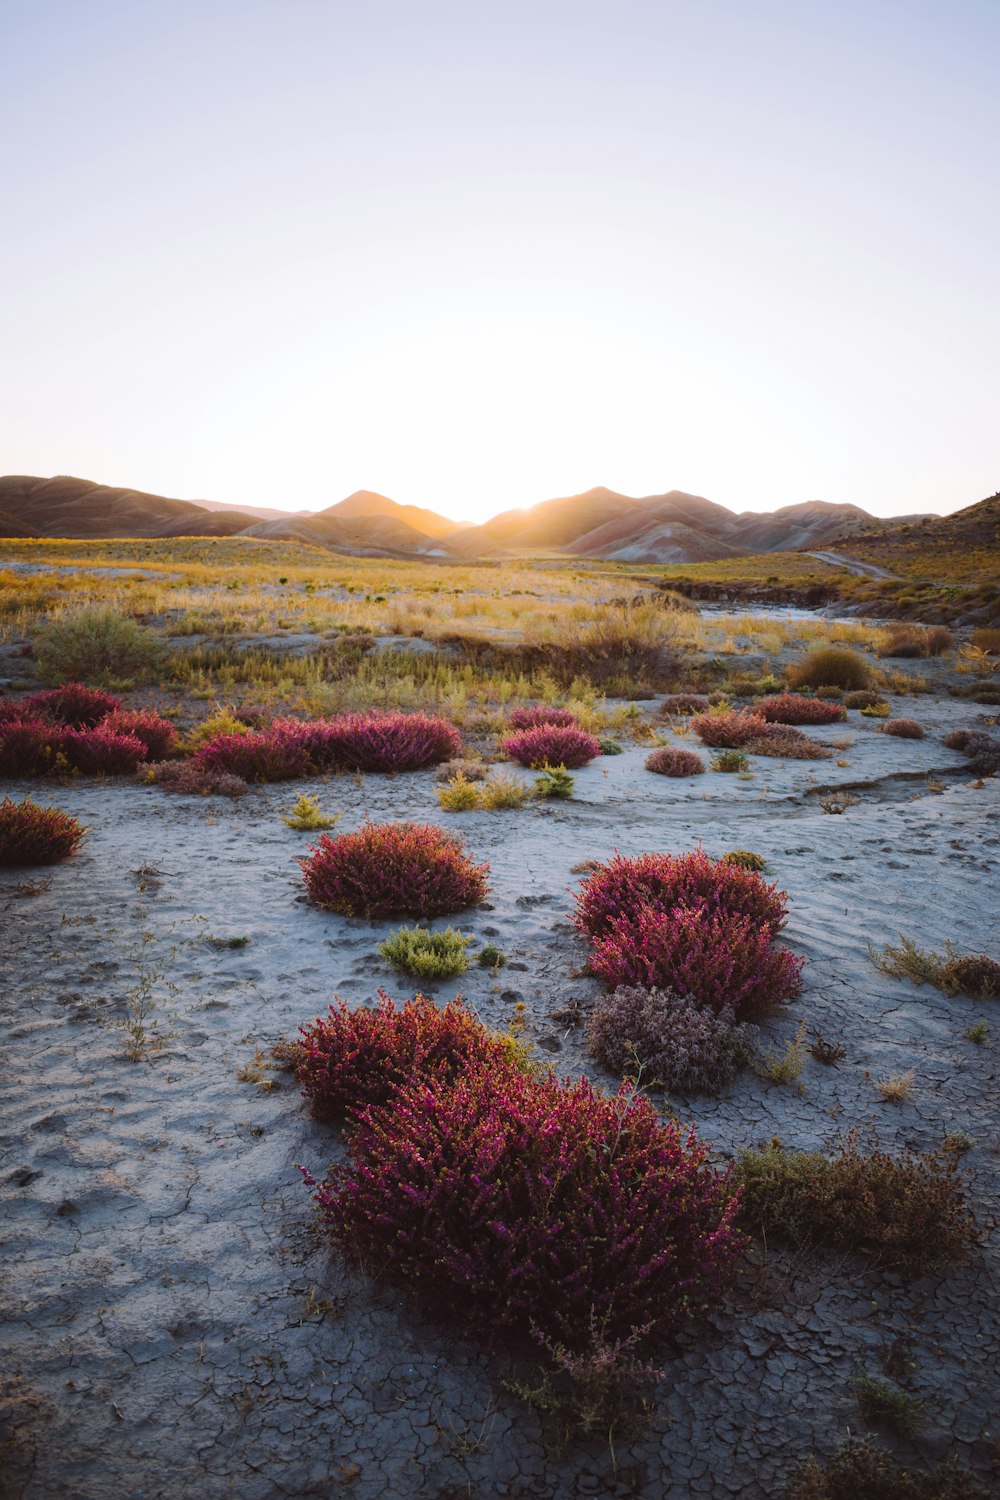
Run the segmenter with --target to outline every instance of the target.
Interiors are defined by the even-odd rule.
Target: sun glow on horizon
[[[688,0],[513,4],[501,9],[382,0],[361,8],[340,3],[128,7],[102,0],[78,11],[43,0],[0,22],[10,71],[0,119],[19,147],[1,169],[9,232],[0,242],[3,430],[0,473],[68,474],[173,496],[292,510],[324,508],[364,488],[468,522],[602,485],[635,497],[682,488],[742,512],[816,500],[857,504],[878,515],[959,509],[995,491],[1000,315],[994,260],[1000,217],[991,145],[1000,122],[993,67],[1000,11],[968,0],[944,12],[899,3],[807,9],[775,0],[749,11],[732,0],[707,9]]]

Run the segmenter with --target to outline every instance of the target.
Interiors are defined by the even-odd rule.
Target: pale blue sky
[[[69,473],[191,498],[317,508],[363,486],[470,519],[599,483],[637,495],[679,486],[738,508],[766,509],[810,498],[855,502],[877,513],[957,509],[1000,485],[1000,3],[824,3],[801,0],[505,0],[501,2],[160,0],[0,0],[0,472]]]

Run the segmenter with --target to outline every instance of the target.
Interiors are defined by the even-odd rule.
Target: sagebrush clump
[[[845,690],[861,690],[867,688],[870,676],[869,669],[862,657],[855,652],[838,647],[816,647],[797,662],[790,664],[786,672],[787,680],[791,688],[833,686]]]
[[[44,807],[25,797],[19,804],[5,795],[0,802],[0,866],[11,867],[45,865],[60,862],[74,853],[86,835],[87,828],[68,814],[52,806]]]
[[[881,733],[889,736],[910,739],[924,739],[924,731],[919,722],[908,718],[890,719],[878,727]]]
[[[488,892],[489,864],[473,864],[459,840],[435,825],[400,822],[384,824],[365,824],[361,829],[334,837],[323,835],[307,857],[299,861],[308,894],[315,905],[347,915],[375,918],[402,915],[425,918],[446,915],[480,903]]]
[[[708,698],[700,694],[694,693],[677,693],[666,696],[660,703],[658,711],[662,717],[681,716],[688,716],[707,711],[709,704]]]
[[[656,1083],[681,1094],[713,1092],[726,1085],[749,1058],[752,1050],[752,1028],[736,1022],[733,1010],[725,1005],[717,1012],[669,989],[651,989],[623,986],[598,1000],[587,1025],[587,1041],[593,1056],[618,1077],[639,1076],[644,1088]]]
[[[782,1494],[782,1500],[989,1500],[988,1491],[965,1469],[952,1460],[937,1469],[910,1469],[903,1466],[889,1453],[870,1441],[849,1443],[825,1461],[811,1456],[799,1468]]]
[[[92,681],[103,677],[128,678],[146,676],[158,667],[163,655],[163,643],[154,632],[110,607],[93,607],[76,611],[48,626],[34,643],[37,666],[43,680],[56,683]]]

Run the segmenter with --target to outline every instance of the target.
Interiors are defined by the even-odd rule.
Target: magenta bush
[[[703,743],[712,748],[745,748],[753,738],[758,738],[767,732],[767,721],[757,713],[747,710],[731,711],[715,714],[700,714],[691,719],[691,727]]]
[[[478,904],[487,895],[489,864],[474,865],[458,839],[435,825],[399,822],[378,825],[367,823],[361,829],[334,837],[323,835],[311,849],[310,856],[299,861],[309,897],[317,905],[343,914],[373,918],[401,915],[424,917],[444,915]]]
[[[561,766],[571,770],[582,767],[601,753],[600,741],[579,728],[549,724],[516,732],[501,739],[501,748],[510,759],[524,766],[534,768]]]
[[[310,769],[310,757],[306,745],[285,730],[272,726],[268,731],[249,731],[244,734],[224,734],[217,736],[198,749],[192,761],[195,765],[206,771],[224,771],[250,782],[273,782],[304,776]]]
[[[86,828],[70,815],[53,807],[43,807],[27,798],[18,803],[5,796],[0,802],[0,866],[10,867],[44,865],[58,862],[73,854],[86,834]]]
[[[924,739],[924,730],[917,720],[906,718],[887,720],[879,726],[880,732],[886,735],[908,739]]]
[[[787,1000],[800,992],[804,960],[773,944],[772,929],[745,915],[736,915],[703,899],[689,905],[681,903],[666,910],[656,905],[645,905],[615,920],[605,934],[594,941],[589,962],[590,970],[612,988],[627,986],[673,990],[717,1011],[727,1008],[740,1018]]]
[[[653,751],[646,757],[645,768],[654,773],[674,777],[684,777],[705,772],[705,761],[695,752],[673,747],[662,747]]]
[[[543,705],[522,706],[514,708],[509,717],[509,725],[512,730],[524,730],[536,728],[545,725],[580,728],[580,722],[576,714],[567,709]]]
[[[481,1062],[466,1066],[454,1079],[431,1075],[395,1092],[388,1104],[362,1108],[349,1138],[350,1159],[319,1184],[307,1177],[336,1243],[352,1258],[413,1285],[448,1308],[460,1307],[464,1324],[490,1333],[505,1325],[578,1353],[616,1358],[620,1341],[660,1338],[719,1296],[746,1244],[733,1223],[738,1201],[726,1174],[716,1173],[694,1132],[660,1119],[652,1105],[628,1085],[609,1098],[584,1079],[570,1085]]]
[[[678,855],[648,853],[630,859],[616,854],[607,864],[599,866],[582,883],[576,897],[575,925],[590,937],[600,937],[609,932],[620,918],[627,922],[642,909],[652,906],[665,912],[675,906],[698,906],[730,916],[745,917],[773,938],[783,928],[787,912],[787,896],[774,884],[768,885],[759,873],[736,865],[714,861],[701,849]]]
[[[762,699],[755,705],[754,712],[760,715],[770,723],[786,725],[821,725],[845,720],[847,716],[844,707],[840,703],[799,694],[787,692]]]
[[[147,756],[146,746],[137,736],[130,734],[116,734],[102,725],[91,729],[66,728],[61,732],[58,743],[58,751],[71,769],[87,775],[121,775],[133,772]]]
[[[119,710],[110,711],[99,723],[101,729],[115,734],[136,736],[145,746],[148,758],[152,760],[162,760],[169,756],[175,748],[176,734],[172,723],[151,711],[143,710]]]
[[[11,778],[43,775],[53,766],[63,731],[50,722],[37,717],[7,718],[0,722],[0,776]]]
[[[374,711],[347,713],[330,719],[313,721],[277,720],[271,731],[285,735],[305,749],[314,767],[319,770],[337,769],[372,772],[399,772],[419,769],[445,761],[459,755],[462,748],[460,736],[454,726],[443,718],[429,716],[422,712]]]
[[[333,1119],[368,1105],[384,1104],[397,1090],[409,1087],[420,1081],[452,1082],[461,1070],[475,1064],[506,1069],[510,1053],[500,1037],[483,1026],[458,999],[439,1009],[419,993],[399,1006],[383,991],[379,989],[377,1007],[349,1009],[343,999],[330,1006],[328,1015],[299,1028],[300,1038],[295,1049],[295,1073],[318,1118]]]
[[[121,708],[120,700],[111,694],[74,681],[50,690],[35,693],[21,701],[28,712],[74,728],[93,728],[108,714]]]

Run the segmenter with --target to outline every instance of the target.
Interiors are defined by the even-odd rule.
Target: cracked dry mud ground
[[[354,826],[364,815],[443,821],[493,866],[490,906],[461,916],[462,929],[499,944],[513,960],[498,979],[477,969],[434,994],[465,992],[488,1022],[503,1024],[523,997],[531,1036],[562,1072],[591,1071],[579,1029],[549,1014],[598,993],[594,981],[576,976],[585,949],[568,925],[572,865],[619,850],[754,847],[791,896],[787,942],[808,958],[805,993],[764,1029],[764,1044],[780,1048],[800,1022],[847,1049],[836,1068],[807,1063],[801,1095],[745,1074],[726,1095],[674,1102],[724,1154],[771,1137],[811,1148],[858,1121],[889,1145],[926,1147],[959,1130],[977,1142],[965,1159],[984,1240],[970,1260],[947,1274],[914,1282],[819,1257],[773,1255],[748,1273],[738,1294],[668,1354],[654,1414],[645,1428],[560,1452],[533,1412],[503,1389],[504,1359],[423,1318],[404,1295],[345,1267],[322,1243],[296,1162],[318,1170],[337,1150],[335,1137],[312,1121],[287,1074],[269,1094],[236,1076],[250,1056],[324,1009],[335,991],[360,1003],[380,984],[398,996],[412,989],[375,955],[383,927],[325,915],[304,904],[293,860],[307,842],[279,822],[300,786],[263,788],[239,804],[167,796],[154,789],[81,783],[56,790],[56,802],[91,825],[89,842],[37,895],[16,894],[32,872],[1,871],[3,1342],[3,1493],[26,1500],[308,1497],[611,1496],[775,1496],[794,1459],[862,1430],[849,1380],[859,1368],[882,1375],[884,1356],[910,1362],[909,1387],[929,1402],[928,1426],[910,1458],[956,1454],[981,1476],[997,1475],[998,1063],[992,1008],[880,976],[865,950],[905,932],[926,945],[995,952],[1000,868],[1000,780],[974,786],[960,759],[934,741],[892,742],[852,715],[850,765],[757,762],[752,783],[712,773],[681,784],[645,773],[639,749],[579,772],[574,803],[499,814],[440,815],[431,774],[305,784]],[[143,970],[152,979],[161,1047],[143,1062],[126,1061],[120,1023]],[[870,782],[841,817],[823,814],[810,787]],[[873,1080],[914,1066],[917,1080],[904,1104],[882,1103]],[[920,718],[937,732],[973,716],[949,703],[920,703]],[[988,1041],[977,1048],[963,1034],[980,1017],[992,1020]],[[939,794],[897,772],[945,773]],[[248,945],[230,950],[207,939],[248,935]]]

